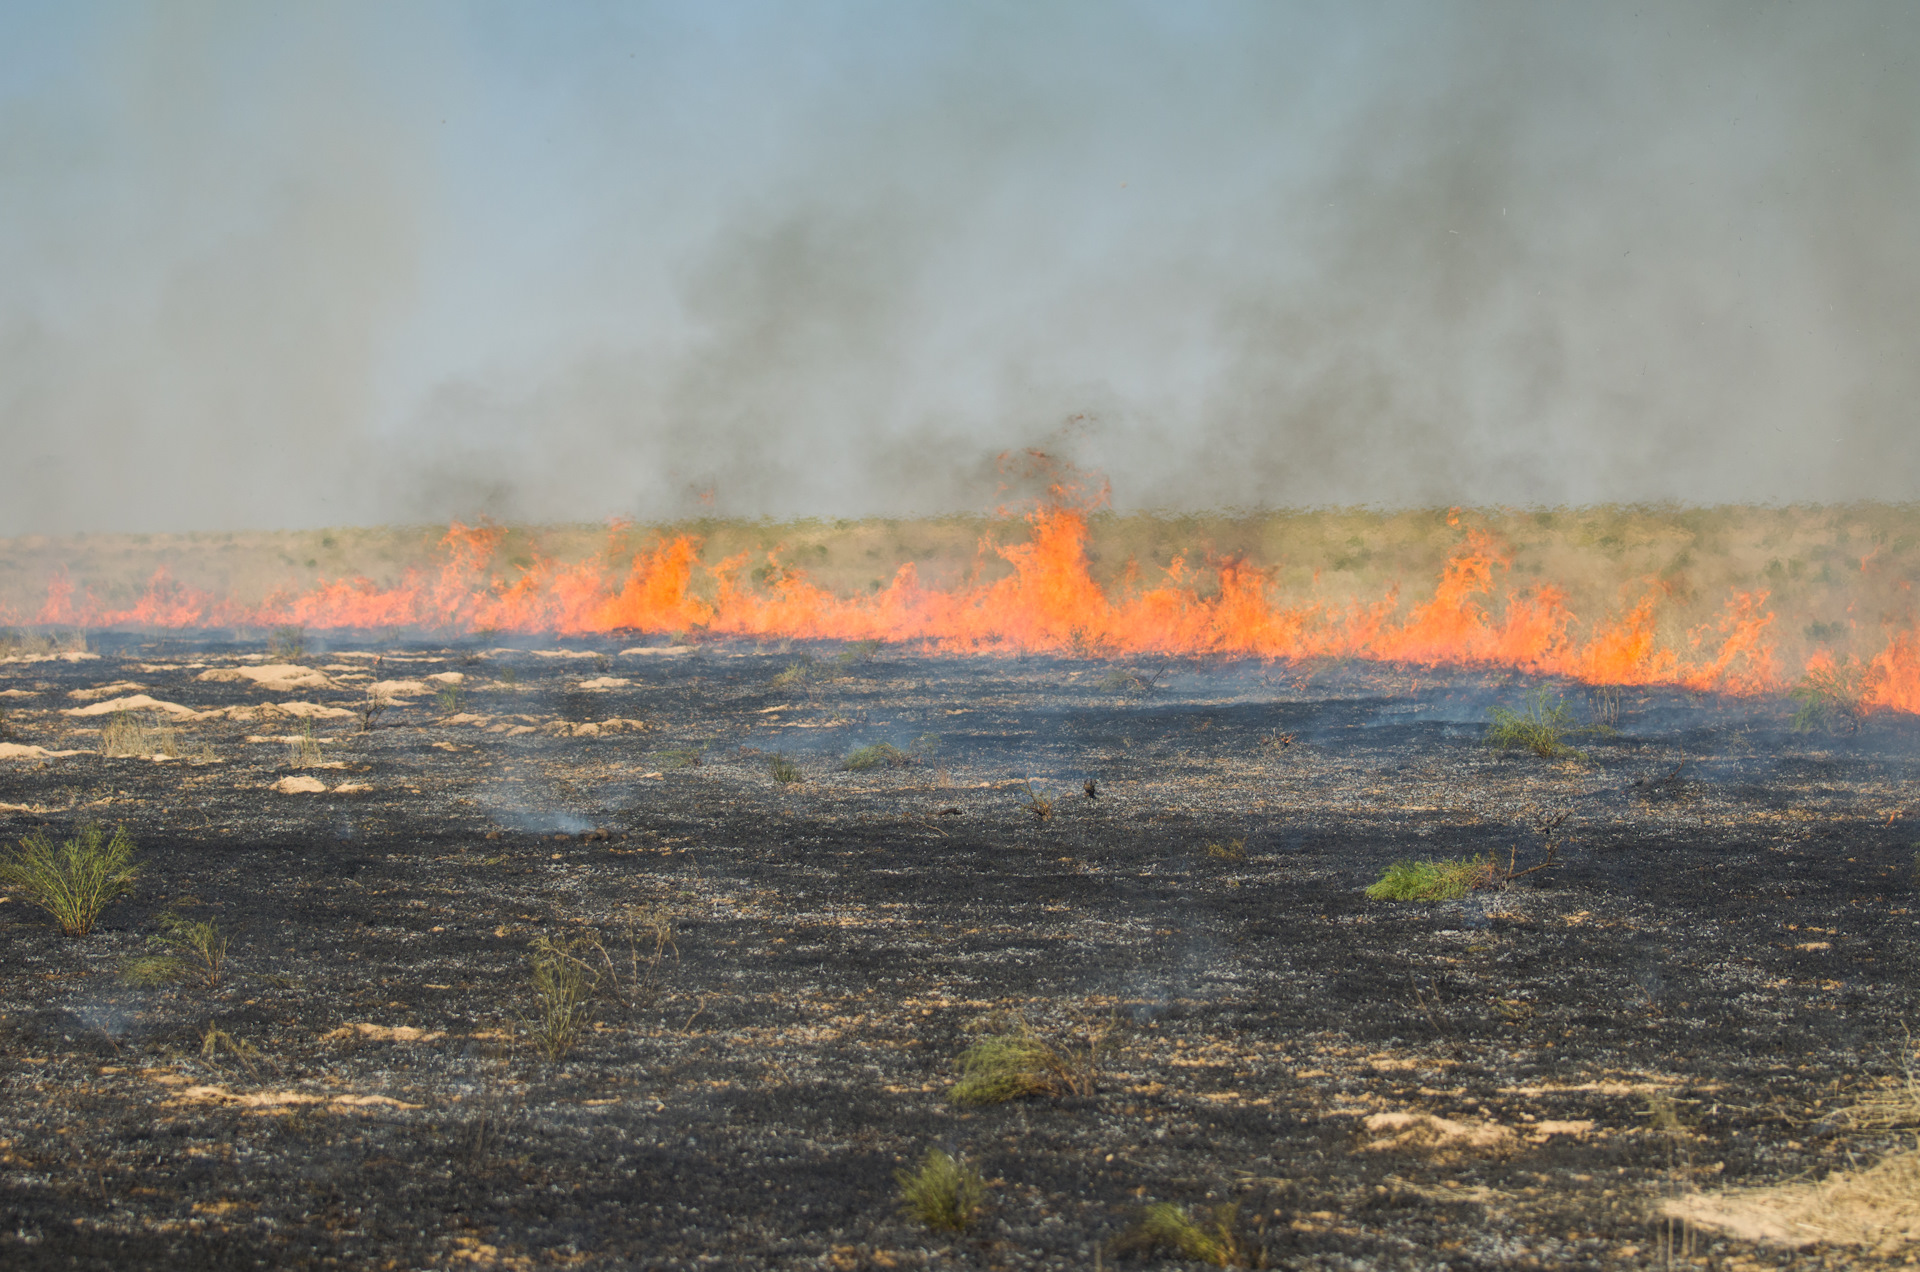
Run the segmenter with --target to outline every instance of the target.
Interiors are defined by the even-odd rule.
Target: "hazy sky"
[[[586,520],[612,515],[913,513],[991,507],[995,452],[1051,445],[1110,475],[1118,506],[1920,498],[1920,4],[1122,3],[226,4],[0,5],[0,532],[303,526],[479,515]]]

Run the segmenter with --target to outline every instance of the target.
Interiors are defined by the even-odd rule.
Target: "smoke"
[[[914,514],[992,506],[997,451],[1042,443],[1110,476],[1118,506],[1911,499],[1920,443],[1920,242],[1909,229],[1920,191],[1920,15],[1904,4],[1725,4],[1652,9],[1512,4],[912,7],[850,3],[830,8],[641,6],[528,13],[510,8],[128,9],[85,29],[1,31],[62,75],[0,60],[1,217],[0,420],[13,462],[0,469],[1,531],[200,528],[452,517]]]

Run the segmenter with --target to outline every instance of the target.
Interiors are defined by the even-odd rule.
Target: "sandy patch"
[[[12,655],[0,658],[0,663],[20,663],[27,664],[54,661],[73,662],[97,660],[101,655],[88,652],[76,651],[69,651],[55,654]]]
[[[405,1042],[431,1042],[445,1036],[443,1031],[426,1031],[410,1026],[384,1026],[366,1022],[356,1022],[343,1025],[322,1035],[323,1040],[359,1040]]]
[[[174,717],[197,718],[200,713],[189,707],[174,703],[157,700],[146,694],[134,694],[129,696],[95,703],[85,707],[63,709],[62,714],[77,717],[88,717],[106,715],[121,711],[148,710],[162,711]]]
[[[122,694],[136,693],[146,689],[146,685],[130,681],[120,681],[105,685],[68,691],[67,697],[75,700],[89,702]]]
[[[1676,1198],[1662,1205],[1661,1213],[1746,1240],[1793,1247],[1826,1242],[1897,1248],[1920,1238],[1920,1151],[1899,1152],[1864,1170],[1836,1173],[1819,1183],[1797,1183],[1768,1188],[1735,1189]]]
[[[325,784],[318,779],[307,775],[296,775],[283,778],[273,783],[270,789],[283,794],[299,794],[322,793],[327,790]]]
[[[661,647],[633,647],[619,651],[621,656],[677,656],[689,654],[695,651],[697,647],[690,645],[672,645]]]
[[[395,679],[375,682],[366,687],[369,695],[376,698],[390,701],[427,694],[431,689],[419,679]]]
[[[81,750],[50,750],[38,746],[0,741],[0,759],[39,759],[63,757],[89,753]]]
[[[212,1104],[266,1113],[299,1106],[323,1105],[337,1111],[382,1107],[416,1110],[420,1105],[406,1103],[389,1097],[372,1095],[347,1095],[327,1096],[308,1092],[277,1090],[237,1093],[219,1085],[201,1084],[180,1087],[166,1103],[170,1105],[191,1104]]]
[[[1438,1158],[1493,1154],[1511,1150],[1517,1142],[1512,1130],[1496,1122],[1462,1122],[1422,1113],[1400,1111],[1371,1114],[1364,1119],[1364,1128],[1375,1138],[1364,1147],[1368,1151],[1400,1151]]]
[[[35,697],[39,695],[34,691],[11,688],[0,692],[0,698],[12,698]]]
[[[268,664],[257,666],[213,669],[200,673],[196,680],[212,682],[250,682],[262,688],[277,691],[287,691],[297,689],[326,689],[334,687],[333,683],[323,672],[304,666],[293,664]]]
[[[459,672],[441,672],[427,675],[421,678],[426,681],[435,682],[445,685],[459,685],[464,683],[465,675]]]
[[[476,727],[484,727],[491,722],[492,716],[470,713],[458,713],[445,718],[441,723],[446,726],[469,725]]]
[[[609,676],[601,676],[579,682],[577,688],[585,690],[603,690],[631,686],[632,680]]]
[[[320,719],[333,719],[352,718],[357,714],[353,711],[345,708],[331,707],[304,701],[296,701],[277,704],[274,709],[285,714],[299,718]]]
[[[607,736],[627,732],[643,731],[647,727],[642,721],[620,718],[610,718],[601,722],[588,722],[575,724],[564,721],[552,721],[541,727],[540,731],[551,736],[592,737]],[[509,730],[509,736],[518,730]]]

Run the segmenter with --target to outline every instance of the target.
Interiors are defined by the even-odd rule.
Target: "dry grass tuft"
[[[315,734],[313,722],[310,718],[303,724],[301,732],[290,746],[290,767],[301,768],[318,766],[323,762],[324,756],[321,745]]]
[[[986,1186],[979,1172],[944,1151],[929,1150],[917,1170],[897,1170],[896,1176],[900,1189],[900,1204],[905,1213],[935,1231],[958,1232],[965,1230],[985,1208]]]
[[[107,904],[131,892],[140,871],[134,860],[134,843],[121,826],[109,837],[98,824],[82,827],[73,838],[57,845],[42,831],[27,836],[0,866],[0,883],[16,893],[21,899],[52,914],[66,936],[87,936]]]
[[[151,756],[178,758],[181,753],[177,730],[154,720],[138,717],[127,711],[116,711],[102,727],[99,752],[103,757],[145,758]]]
[[[776,754],[769,757],[769,772],[775,782],[782,785],[791,785],[803,782],[803,773],[798,764],[785,755]]]

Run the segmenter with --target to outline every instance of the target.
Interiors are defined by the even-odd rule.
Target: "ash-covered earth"
[[[124,825],[143,873],[90,936],[70,939],[17,895],[0,906],[0,1265],[78,1268],[1013,1268],[1178,1265],[1179,1254],[1128,1237],[1157,1201],[1226,1227],[1242,1264],[1282,1268],[1855,1267],[1908,1262],[1900,1200],[1844,1205],[1831,1188],[1912,1143],[1897,1121],[1849,1113],[1902,1092],[1914,1002],[1915,720],[1878,715],[1850,734],[1792,732],[1789,703],[1629,691],[1616,702],[1567,691],[1577,722],[1618,717],[1559,761],[1487,746],[1488,706],[1520,703],[1527,684],[1404,669],[934,657],[894,650],[349,647],[291,658],[252,645],[100,636],[91,656],[1,662],[0,841]],[[964,1107],[947,1098],[971,1042],[1021,1025],[1062,1049],[1100,1038],[1091,1092]],[[935,1233],[901,1210],[898,1174],[934,1147],[960,1157],[988,1181],[986,1211],[962,1234]],[[1372,901],[1363,891],[1394,860],[1491,857],[1518,870],[1547,859],[1558,864],[1451,902]],[[545,1055],[532,958],[544,944],[598,956],[589,1023],[564,1056]],[[233,943],[220,977],[134,978],[168,917],[211,923]],[[160,759],[106,756],[132,725]]]

